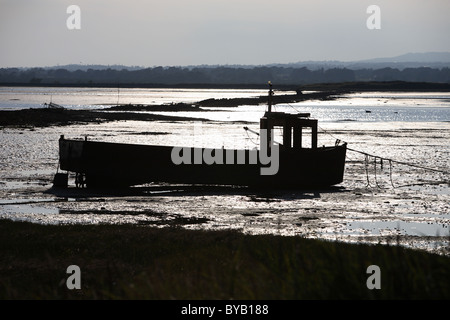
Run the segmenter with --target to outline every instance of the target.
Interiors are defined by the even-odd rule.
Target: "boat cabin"
[[[302,142],[303,128],[311,128],[311,149],[317,149],[318,122],[317,119],[310,119],[310,113],[301,113],[293,114],[282,112],[272,112],[272,98],[273,94],[272,85],[269,81],[270,89],[268,99],[268,110],[260,120],[260,129],[264,129],[268,132],[273,132],[274,128],[281,127],[283,134],[283,142],[280,146],[280,149],[284,150],[295,149],[302,149]],[[269,135],[267,141],[269,149],[271,145],[271,135]]]
[[[265,129],[271,132],[277,127],[281,127],[283,134],[283,142],[280,148],[285,150],[290,149],[302,149],[303,128],[311,128],[311,149],[317,149],[317,132],[318,124],[317,119],[309,119],[310,113],[291,114],[282,112],[266,112],[264,116],[260,120],[260,129]],[[269,135],[268,142],[268,148],[271,144]]]

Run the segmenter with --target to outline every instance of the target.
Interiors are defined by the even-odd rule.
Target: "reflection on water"
[[[310,113],[311,117],[317,119],[322,122],[350,122],[354,121],[375,122],[395,121],[404,122],[423,122],[450,121],[450,102],[446,106],[432,107],[429,106],[425,108],[393,105],[385,105],[381,106],[375,105],[364,106],[360,105],[348,105],[348,102],[342,101],[338,104],[332,104],[323,103],[316,105],[307,102],[288,104],[290,105],[282,104],[276,105],[272,110],[277,111],[291,113]],[[158,114],[163,114],[177,116],[195,117],[209,119],[216,121],[239,121],[258,122],[260,118],[266,110],[266,106],[247,106],[243,105],[233,109],[215,108],[208,108],[209,112],[152,112]]]
[[[59,213],[59,209],[55,208],[50,208],[21,204],[19,205],[3,205],[2,208],[3,214],[6,216],[22,215],[22,214],[26,215],[31,214],[43,215],[50,214],[57,214]]]
[[[213,98],[217,99],[228,98],[255,97],[267,94],[267,90],[253,89],[173,89],[93,88],[1,87],[0,92],[0,110],[7,110],[29,108],[43,108],[44,104],[51,101],[70,109],[93,109],[104,108],[118,104],[142,104],[159,105],[183,102],[192,103]],[[450,121],[450,93],[446,92],[429,93],[423,92],[386,93],[375,92],[347,94],[328,101],[310,101],[288,104],[277,104],[273,110],[293,113],[302,112],[310,113],[312,117],[316,118],[323,122],[346,121],[367,121],[372,122],[395,121],[420,122],[431,121]],[[206,109],[213,112],[162,112],[165,114],[203,118],[219,121],[242,121],[257,122],[265,110],[266,106],[244,106],[234,108],[212,108]],[[277,92],[276,95],[291,94],[294,92]]]
[[[442,222],[431,221],[427,222],[414,222],[397,220],[399,221],[358,221],[347,223],[345,228],[349,229],[352,234],[360,234],[367,233],[383,235],[384,234],[392,234],[392,231],[402,235],[423,236],[443,236],[450,235],[449,224],[449,220]],[[341,232],[349,234],[345,230]]]

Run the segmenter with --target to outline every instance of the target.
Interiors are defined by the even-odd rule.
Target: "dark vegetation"
[[[280,85],[350,82],[385,81],[430,82],[445,83],[450,83],[450,68],[436,68],[424,67],[397,69],[389,67],[378,69],[358,69],[336,68],[311,70],[305,67],[298,68],[294,67],[266,66],[251,67],[247,68],[220,66],[216,67],[158,67],[135,70],[121,69],[94,69],[70,71],[63,69],[33,68],[28,69],[10,68],[0,69],[0,85],[69,85],[98,86],[102,85],[113,86],[166,86],[189,85],[214,86],[260,86],[266,84],[269,79],[275,84]]]
[[[403,248],[398,246],[351,244],[291,237],[267,235],[251,236],[233,231],[191,231],[176,227],[157,228],[135,225],[46,225],[0,220],[0,299],[245,299],[282,300],[299,299],[450,299],[450,258]],[[66,285],[67,269],[72,264],[81,268],[81,290],[69,290]],[[378,265],[381,271],[381,289],[368,290],[366,283],[369,276],[366,269],[371,265]]]

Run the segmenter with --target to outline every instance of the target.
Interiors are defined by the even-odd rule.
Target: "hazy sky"
[[[450,0],[247,0],[69,0],[0,0],[0,67],[47,66],[70,64],[120,64],[132,66],[170,66],[212,64],[250,64],[285,63],[312,60],[338,60],[345,61],[394,56],[410,52],[450,51]],[[372,14],[366,12],[369,5],[379,5],[381,29],[369,29],[365,23]],[[71,4],[80,7],[80,29],[68,29],[67,19],[74,25],[76,16],[66,11]]]

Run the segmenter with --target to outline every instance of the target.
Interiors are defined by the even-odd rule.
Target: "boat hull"
[[[277,173],[273,175],[261,175],[261,168],[270,167],[260,163],[258,150],[256,164],[249,164],[249,150],[233,150],[234,158],[234,164],[230,163],[230,159],[225,157],[227,150],[223,150],[223,160],[212,164],[194,164],[194,153],[199,152],[203,153],[205,149],[192,149],[192,159],[191,164],[183,163],[176,165],[172,159],[173,146],[164,146],[129,144],[64,139],[62,136],[59,143],[60,169],[81,174],[85,177],[87,187],[106,187],[129,186],[151,183],[158,183],[162,182],[184,184],[234,185],[267,188],[321,188],[336,185],[343,181],[346,151],[346,145],[309,149],[279,149],[279,164]],[[238,152],[245,153],[246,164],[236,164]]]

